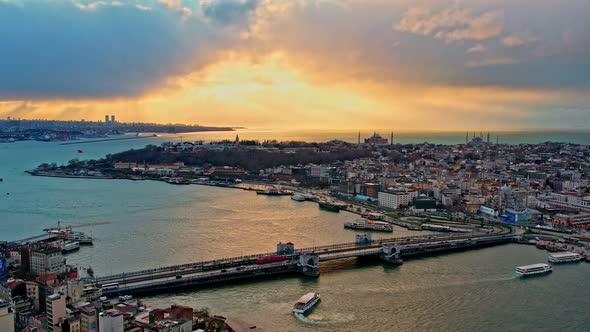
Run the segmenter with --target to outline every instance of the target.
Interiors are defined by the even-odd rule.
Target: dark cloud
[[[142,10],[133,5],[100,6],[92,10],[81,10],[71,3],[27,2],[24,6],[0,2],[0,99],[87,98],[96,98],[139,95],[159,85],[169,77],[192,71],[211,57],[214,50],[222,46],[227,40],[211,29],[203,22],[198,20],[182,21],[176,12],[165,10]]]

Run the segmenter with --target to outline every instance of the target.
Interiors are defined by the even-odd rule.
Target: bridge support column
[[[382,247],[382,252],[380,255],[380,257],[383,261],[394,264],[400,264],[404,263],[401,257],[401,248],[396,244],[387,244]]]
[[[312,254],[302,254],[299,258],[298,267],[300,272],[308,276],[312,276],[316,277],[320,275],[319,265],[319,256]]]

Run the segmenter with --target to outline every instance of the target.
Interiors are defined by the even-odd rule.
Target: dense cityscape
[[[587,331],[590,325],[590,80],[590,0],[518,0],[0,0],[0,332],[408,332]]]
[[[241,140],[237,134],[234,141],[191,142],[183,141],[121,152],[98,160],[71,160],[67,165],[43,164],[28,173],[36,176],[115,180],[146,180],[161,181],[174,185],[203,185],[254,191],[261,195],[279,196],[286,195],[297,201],[316,201],[321,209],[336,212],[349,211],[365,218],[343,226],[365,232],[350,250],[358,250],[358,246],[377,246],[382,260],[401,265],[401,257],[428,254],[427,247],[412,252],[413,245],[399,249],[399,240],[391,245],[371,239],[371,231],[391,232],[394,225],[415,231],[428,230],[440,234],[460,234],[445,239],[428,236],[429,241],[437,239],[435,251],[446,251],[518,241],[552,251],[570,250],[574,260],[589,260],[587,227],[590,222],[590,202],[588,193],[590,148],[584,145],[557,143],[507,145],[492,142],[489,134],[466,133],[464,145],[421,144],[396,144],[394,134],[388,139],[375,133],[370,137],[352,143],[336,140],[320,143]],[[50,331],[231,331],[262,330],[254,324],[210,314],[207,309],[194,309],[177,303],[161,310],[129,295],[156,291],[153,284],[143,284],[141,275],[160,279],[161,289],[181,289],[293,271],[316,277],[320,274],[318,263],[296,263],[319,256],[295,253],[293,244],[278,244],[276,256],[257,255],[225,261],[168,267],[164,270],[135,272],[120,277],[95,276],[95,271],[68,265],[64,255],[92,242],[91,237],[68,226],[47,229],[49,235],[2,243],[1,286],[3,331]],[[254,268],[259,269],[255,274],[246,272]]]
[[[177,124],[135,123],[118,122],[115,115],[105,115],[104,121],[66,121],[44,120],[12,119],[9,118],[0,120],[0,142],[12,142],[26,140],[49,141],[64,141],[77,140],[81,138],[106,138],[110,135],[120,135],[130,133],[176,133],[206,131],[222,131],[233,130],[233,128],[227,127],[216,127],[195,125]]]

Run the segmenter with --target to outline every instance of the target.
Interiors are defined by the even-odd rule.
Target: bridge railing
[[[427,235],[389,238],[383,239],[377,239],[362,243],[351,242],[331,245],[327,245],[303,248],[294,250],[293,254],[284,256],[292,257],[308,253],[320,253],[331,250],[337,249],[356,248],[369,247],[385,243],[428,240],[428,242],[435,241],[484,237],[490,234],[461,234],[457,235],[437,234],[429,234]],[[162,267],[99,277],[93,279],[87,278],[84,280],[100,282],[112,280],[123,279],[130,277],[154,274],[161,272],[172,272],[189,268],[206,267],[214,267],[217,265],[250,261],[260,257],[277,255],[276,251],[257,254],[249,255],[205,261],[176,265]]]

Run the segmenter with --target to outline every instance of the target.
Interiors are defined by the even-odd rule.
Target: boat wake
[[[348,315],[335,314],[329,317],[324,316],[320,314],[313,313],[307,316],[300,314],[294,314],[295,317],[302,322],[308,324],[320,325],[324,325],[344,323],[348,322],[353,321],[354,317],[352,314]]]

